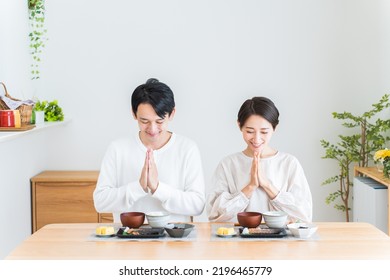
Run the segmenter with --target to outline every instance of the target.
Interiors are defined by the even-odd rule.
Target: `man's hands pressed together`
[[[152,194],[156,191],[159,183],[158,176],[158,172],[157,167],[154,160],[153,151],[152,149],[148,148],[146,153],[144,166],[143,167],[139,181],[141,185],[145,192],[149,192],[149,189]]]

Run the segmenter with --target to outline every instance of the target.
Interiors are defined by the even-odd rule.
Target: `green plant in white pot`
[[[47,107],[48,103],[47,101],[40,101],[38,100],[35,104],[33,110],[33,118],[35,122],[35,124],[40,124],[44,123],[45,119],[45,111]]]
[[[45,122],[46,121],[50,122],[55,121],[63,121],[64,119],[64,114],[62,108],[58,105],[58,101],[54,100],[50,102],[46,100],[42,101],[39,100],[35,102],[34,108],[35,118],[37,118],[37,115],[42,115],[44,119],[40,120],[35,119],[36,124]]]

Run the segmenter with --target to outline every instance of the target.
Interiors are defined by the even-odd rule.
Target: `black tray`
[[[162,228],[144,228],[134,229],[133,233],[134,232],[136,232],[139,234],[124,234],[124,229],[126,228],[120,228],[117,233],[117,237],[122,238],[158,238],[163,237],[165,236],[164,229]]]
[[[243,228],[239,228],[239,232],[241,237],[244,238],[281,238],[287,236],[287,233],[285,229],[277,229],[265,228],[261,228],[261,232],[258,233],[242,234]]]

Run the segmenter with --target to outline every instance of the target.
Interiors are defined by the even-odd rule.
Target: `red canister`
[[[0,113],[0,126],[3,127],[15,127],[15,121],[14,114],[13,110],[1,110]]]

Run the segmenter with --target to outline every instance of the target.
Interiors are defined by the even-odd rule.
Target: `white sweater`
[[[141,171],[143,167],[147,150],[140,140],[138,134],[134,138],[117,140],[110,144],[103,160],[96,188],[93,195],[95,207],[98,212],[113,212],[114,222],[120,222],[120,213],[132,211],[148,212],[155,211],[171,212],[171,222],[190,222],[190,216],[200,215],[204,209],[205,201],[205,187],[200,154],[198,148],[194,142],[186,138],[173,133],[168,143],[158,150],[153,151],[158,173],[159,185],[154,194],[145,193],[139,182]]]
[[[273,210],[281,210],[287,213],[290,221],[294,221],[299,220],[307,222],[312,221],[312,198],[309,186],[301,166],[297,159],[291,155],[279,152],[275,155],[271,157],[261,159],[260,163],[261,169],[272,185],[280,190],[278,195],[271,201],[263,189],[257,188],[253,193],[249,200],[241,191],[250,181],[250,174],[252,158],[247,156],[244,153],[240,152],[231,155],[223,159],[218,166],[212,179],[213,190],[210,194],[206,206],[210,221],[226,222],[228,221],[237,222],[237,213],[247,211],[263,212]]]

